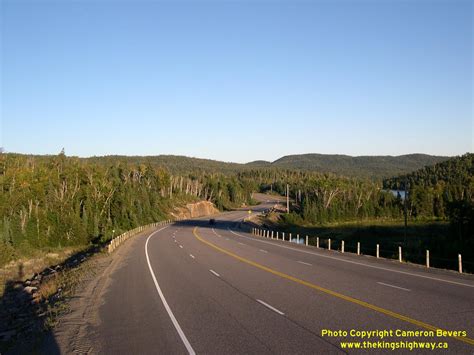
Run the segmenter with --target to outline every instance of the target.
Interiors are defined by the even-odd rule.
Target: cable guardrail
[[[323,238],[315,236],[301,235],[289,232],[283,232],[262,228],[252,227],[251,234],[259,237],[279,240],[284,242],[300,244],[341,253],[349,253],[359,255],[367,255],[382,259],[397,260],[401,263],[410,263],[424,266],[427,268],[441,268],[458,271],[460,273],[466,272],[471,273],[474,271],[474,262],[470,261],[462,260],[462,254],[453,255],[453,258],[437,257],[430,254],[430,250],[423,250],[404,247],[395,244],[391,247],[385,244],[381,248],[381,244],[361,245],[361,243],[352,241],[348,242],[338,238]]]

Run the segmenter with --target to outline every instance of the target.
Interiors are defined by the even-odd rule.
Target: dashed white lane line
[[[378,284],[389,287],[398,289],[409,292],[412,290],[408,289],[401,287],[389,284],[388,284],[381,282],[377,282]]]
[[[195,259],[195,256],[191,254],[188,255],[192,258]]]
[[[209,271],[213,274],[218,277],[220,277],[220,275],[216,272],[214,270],[210,269]]]
[[[277,309],[265,302],[261,300],[257,299],[257,302],[261,303],[263,305],[273,311],[281,315],[284,315],[284,313]]]
[[[304,264],[302,265],[312,266],[312,264],[301,261],[297,261],[297,263]]]
[[[231,233],[246,239],[253,240],[261,243],[270,244],[276,247],[287,249],[302,253],[313,255],[319,257],[331,259],[336,260],[342,262],[349,263],[366,267],[396,273],[422,278],[428,279],[436,281],[448,283],[456,285],[474,288],[474,285],[453,281],[425,275],[398,270],[388,268],[379,266],[371,265],[363,263],[331,256],[312,252],[300,249],[284,246],[286,245],[280,245],[276,243],[259,240],[255,238],[248,237],[241,234],[235,232],[228,228]]]
[[[181,245],[178,246],[181,248],[183,248],[183,246]]]
[[[145,252],[148,266],[153,280],[157,291],[162,302],[172,322],[186,349],[190,355],[194,355],[196,354],[190,343],[185,335],[173,313],[166,300],[159,285],[151,265],[150,260],[147,249],[148,243],[150,239],[153,235],[168,227],[164,227],[156,231],[149,235],[146,241],[145,246]]]
[[[259,249],[259,251],[264,253],[268,253],[268,251],[261,249]]]
[[[216,232],[214,228],[212,228],[213,233],[218,237],[223,237],[221,235]]]

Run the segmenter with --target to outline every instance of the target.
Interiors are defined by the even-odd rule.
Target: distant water
[[[401,197],[401,199],[405,199],[405,191],[403,190],[386,190],[384,191],[390,192],[396,197],[397,197],[399,193]]]

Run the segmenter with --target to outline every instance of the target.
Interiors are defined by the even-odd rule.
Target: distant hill
[[[258,167],[256,168],[263,167],[271,167],[272,165],[272,163],[268,161],[260,160],[256,160],[258,161],[253,161],[245,164],[246,166],[251,167]]]
[[[208,172],[212,173],[216,172],[225,173],[234,173],[240,171],[245,168],[245,165],[237,163],[217,161],[215,160],[190,157],[173,155],[141,156],[123,156],[111,155],[109,156],[105,156],[86,158],[86,159],[100,163],[113,164],[117,162],[117,161],[122,162],[144,164],[150,164],[153,166],[161,166],[166,168],[173,173],[196,172]]]
[[[261,160],[255,161],[244,164],[173,155],[141,156],[123,156],[115,155],[81,158],[85,160],[111,166],[119,162],[157,166],[164,167],[174,174],[207,172],[205,173],[220,173],[229,174],[256,169],[278,169],[301,170],[323,173],[333,173],[342,176],[376,179],[380,180],[411,172],[449,159],[449,157],[415,154],[396,156],[360,156],[313,154],[304,154],[300,155],[287,155],[272,162]],[[36,156],[39,160],[42,156]]]
[[[426,194],[425,187],[444,189],[448,186],[452,187],[452,191],[442,196],[445,198],[463,199],[461,196],[466,195],[466,191],[471,191],[468,195],[472,195],[474,177],[474,154],[468,153],[462,156],[452,158],[446,161],[422,168],[405,175],[396,177],[388,178],[384,180],[384,187],[391,189],[404,189],[405,179],[411,188],[417,187]]]
[[[439,156],[434,156],[423,154],[413,154],[397,156],[359,156],[314,154],[303,154],[301,155],[291,155],[285,156],[271,163],[263,161],[259,161],[248,163],[253,167],[273,167],[287,169],[297,169],[327,173],[334,173],[339,175],[374,178],[381,178],[394,176],[411,172],[428,165],[432,165],[449,159],[449,157]]]

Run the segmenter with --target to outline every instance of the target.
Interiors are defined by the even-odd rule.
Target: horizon
[[[1,7],[1,93],[0,147],[22,154],[55,155],[64,147],[71,156],[87,157],[113,155],[136,156],[176,155],[244,164],[259,160],[272,162],[286,155],[319,154],[359,156],[393,156],[421,154],[451,157],[474,151],[472,91],[472,30],[473,6],[471,1],[380,1],[297,2],[281,1],[231,2],[105,1],[65,3],[5,0]]]
[[[313,155],[328,156],[342,156],[351,158],[372,157],[389,157],[393,158],[406,156],[421,155],[439,157],[450,159],[472,153],[466,152],[462,154],[449,156],[445,155],[434,155],[422,153],[412,153],[397,155],[354,155],[334,153],[316,153],[286,154],[281,156],[274,160],[268,160],[260,159],[243,162],[239,162],[227,160],[220,160],[204,157],[183,155],[171,154],[141,155],[114,154],[98,155],[85,156],[75,155],[68,155],[65,148],[65,156],[67,157],[83,159],[112,157],[141,158],[168,157],[175,157],[184,158],[213,161],[228,164],[237,164],[244,165],[256,162],[273,163],[283,158],[295,156]],[[2,153],[8,154],[46,157],[51,156],[59,155],[61,152],[54,154],[46,154],[24,153],[5,151]]]

